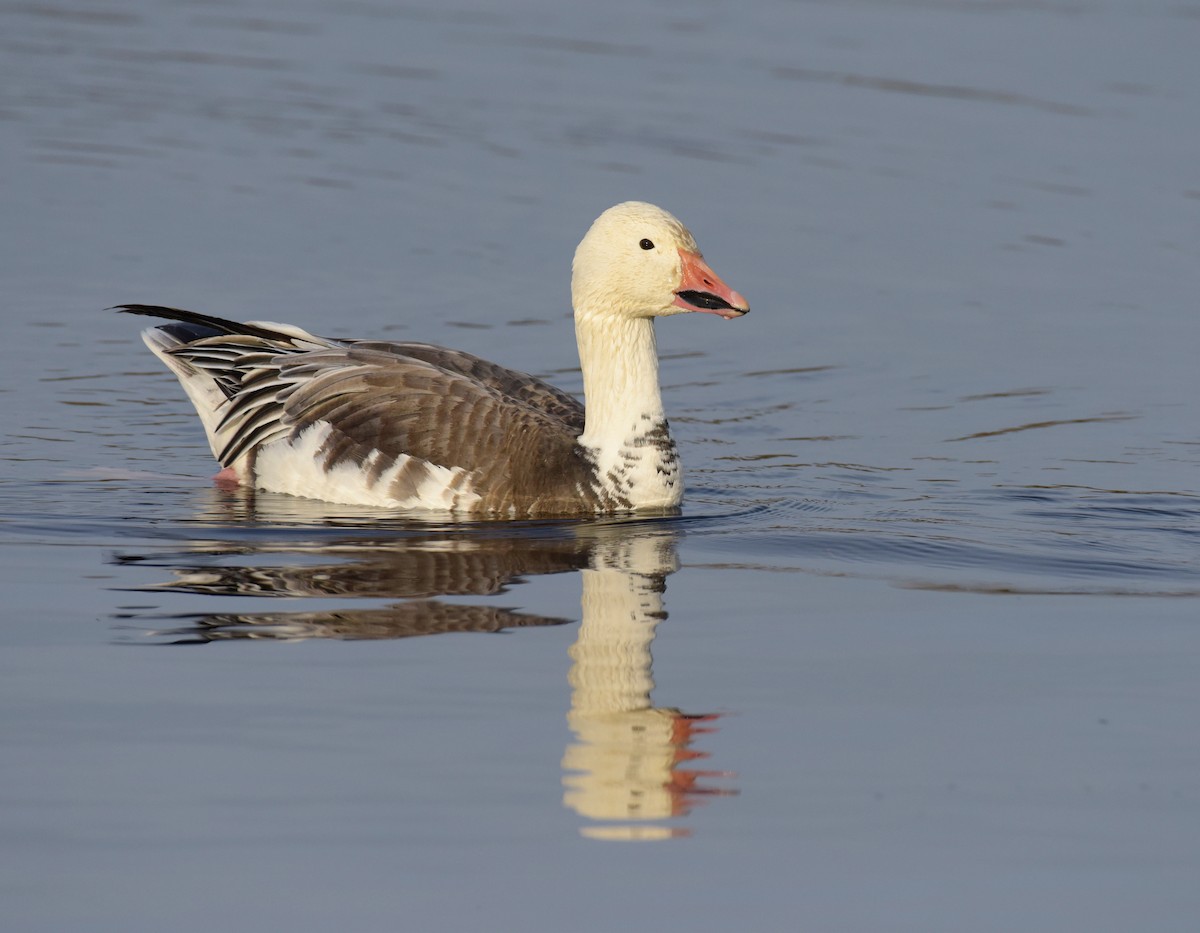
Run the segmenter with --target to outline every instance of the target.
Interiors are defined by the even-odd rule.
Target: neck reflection
[[[715,731],[716,715],[691,715],[674,708],[654,707],[650,696],[654,688],[651,647],[658,625],[667,617],[663,598],[666,576],[677,568],[673,539],[666,537],[636,539],[614,548],[597,549],[590,568],[582,570],[582,619],[578,636],[569,653],[574,663],[567,677],[573,690],[568,722],[575,738],[563,757],[564,804],[593,823],[582,828],[584,836],[612,840],[648,840],[687,835],[687,828],[664,823],[687,815],[704,798],[734,791],[702,785],[704,779],[731,777],[728,773],[687,768],[688,763],[708,756],[691,747],[702,733]]]

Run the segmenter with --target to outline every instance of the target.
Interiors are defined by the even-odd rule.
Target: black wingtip
[[[154,317],[171,320],[188,320],[202,316],[186,310],[162,306],[139,304],[121,304],[104,309],[106,310]]]
[[[105,309],[152,317],[210,328],[218,333],[259,337],[268,340],[292,340],[290,336],[271,329],[180,309],[162,306],[139,304],[122,304]]]

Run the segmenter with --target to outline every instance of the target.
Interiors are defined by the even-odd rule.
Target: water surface
[[[8,306],[0,411],[0,572],[5,598],[0,775],[6,925],[14,930],[433,929],[1191,930],[1200,907],[1196,730],[1200,516],[1197,235],[1200,231],[1198,9],[1183,3],[820,3],[487,5],[112,1],[104,6],[12,4],[0,8],[0,259]],[[503,523],[386,514],[214,487],[203,434],[177,384],[140,345],[137,321],[100,310],[121,302],[158,302],[227,316],[292,321],[321,333],[445,342],[580,390],[567,302],[570,255],[595,214],[628,197],[656,201],[684,218],[716,268],[755,308],[743,321],[673,319],[659,324],[665,398],[690,490],[680,517]]]

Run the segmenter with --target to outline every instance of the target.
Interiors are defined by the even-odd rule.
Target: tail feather
[[[175,374],[195,408],[203,426],[214,457],[218,457],[227,440],[219,436],[219,427],[227,401],[232,392],[209,372],[195,366],[185,359],[172,352],[185,343],[170,331],[174,328],[154,327],[145,329],[141,335],[148,348]]]
[[[262,358],[329,347],[332,343],[291,325],[276,325],[270,322],[240,322],[166,306],[125,304],[110,310],[157,318],[170,322],[143,330],[142,338],[151,351],[175,374],[198,413],[214,457],[242,473],[248,474],[248,464],[243,462],[246,448],[239,449],[231,462],[228,452],[236,433],[224,420],[229,410],[229,401],[241,391],[245,376],[256,369],[255,362]]]
[[[234,469],[244,481],[248,481],[256,445],[280,431],[277,407],[265,406],[260,396],[271,396],[291,384],[272,381],[279,368],[278,359],[317,350],[346,349],[347,344],[315,336],[296,326],[266,321],[239,322],[166,306],[128,304],[109,309],[162,319],[168,322],[142,331],[142,338],[151,351],[175,374],[198,413],[213,454],[224,466]],[[245,409],[255,413],[255,419],[231,418],[231,412]]]

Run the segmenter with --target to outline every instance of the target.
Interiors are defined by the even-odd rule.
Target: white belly
[[[332,429],[328,422],[317,422],[295,439],[279,440],[259,448],[254,465],[254,485],[261,489],[338,503],[396,509],[418,509],[448,511],[469,511],[481,498],[473,491],[468,472],[462,468],[441,466],[403,454],[392,459],[375,450],[361,464],[349,459],[327,467],[323,449]]]

